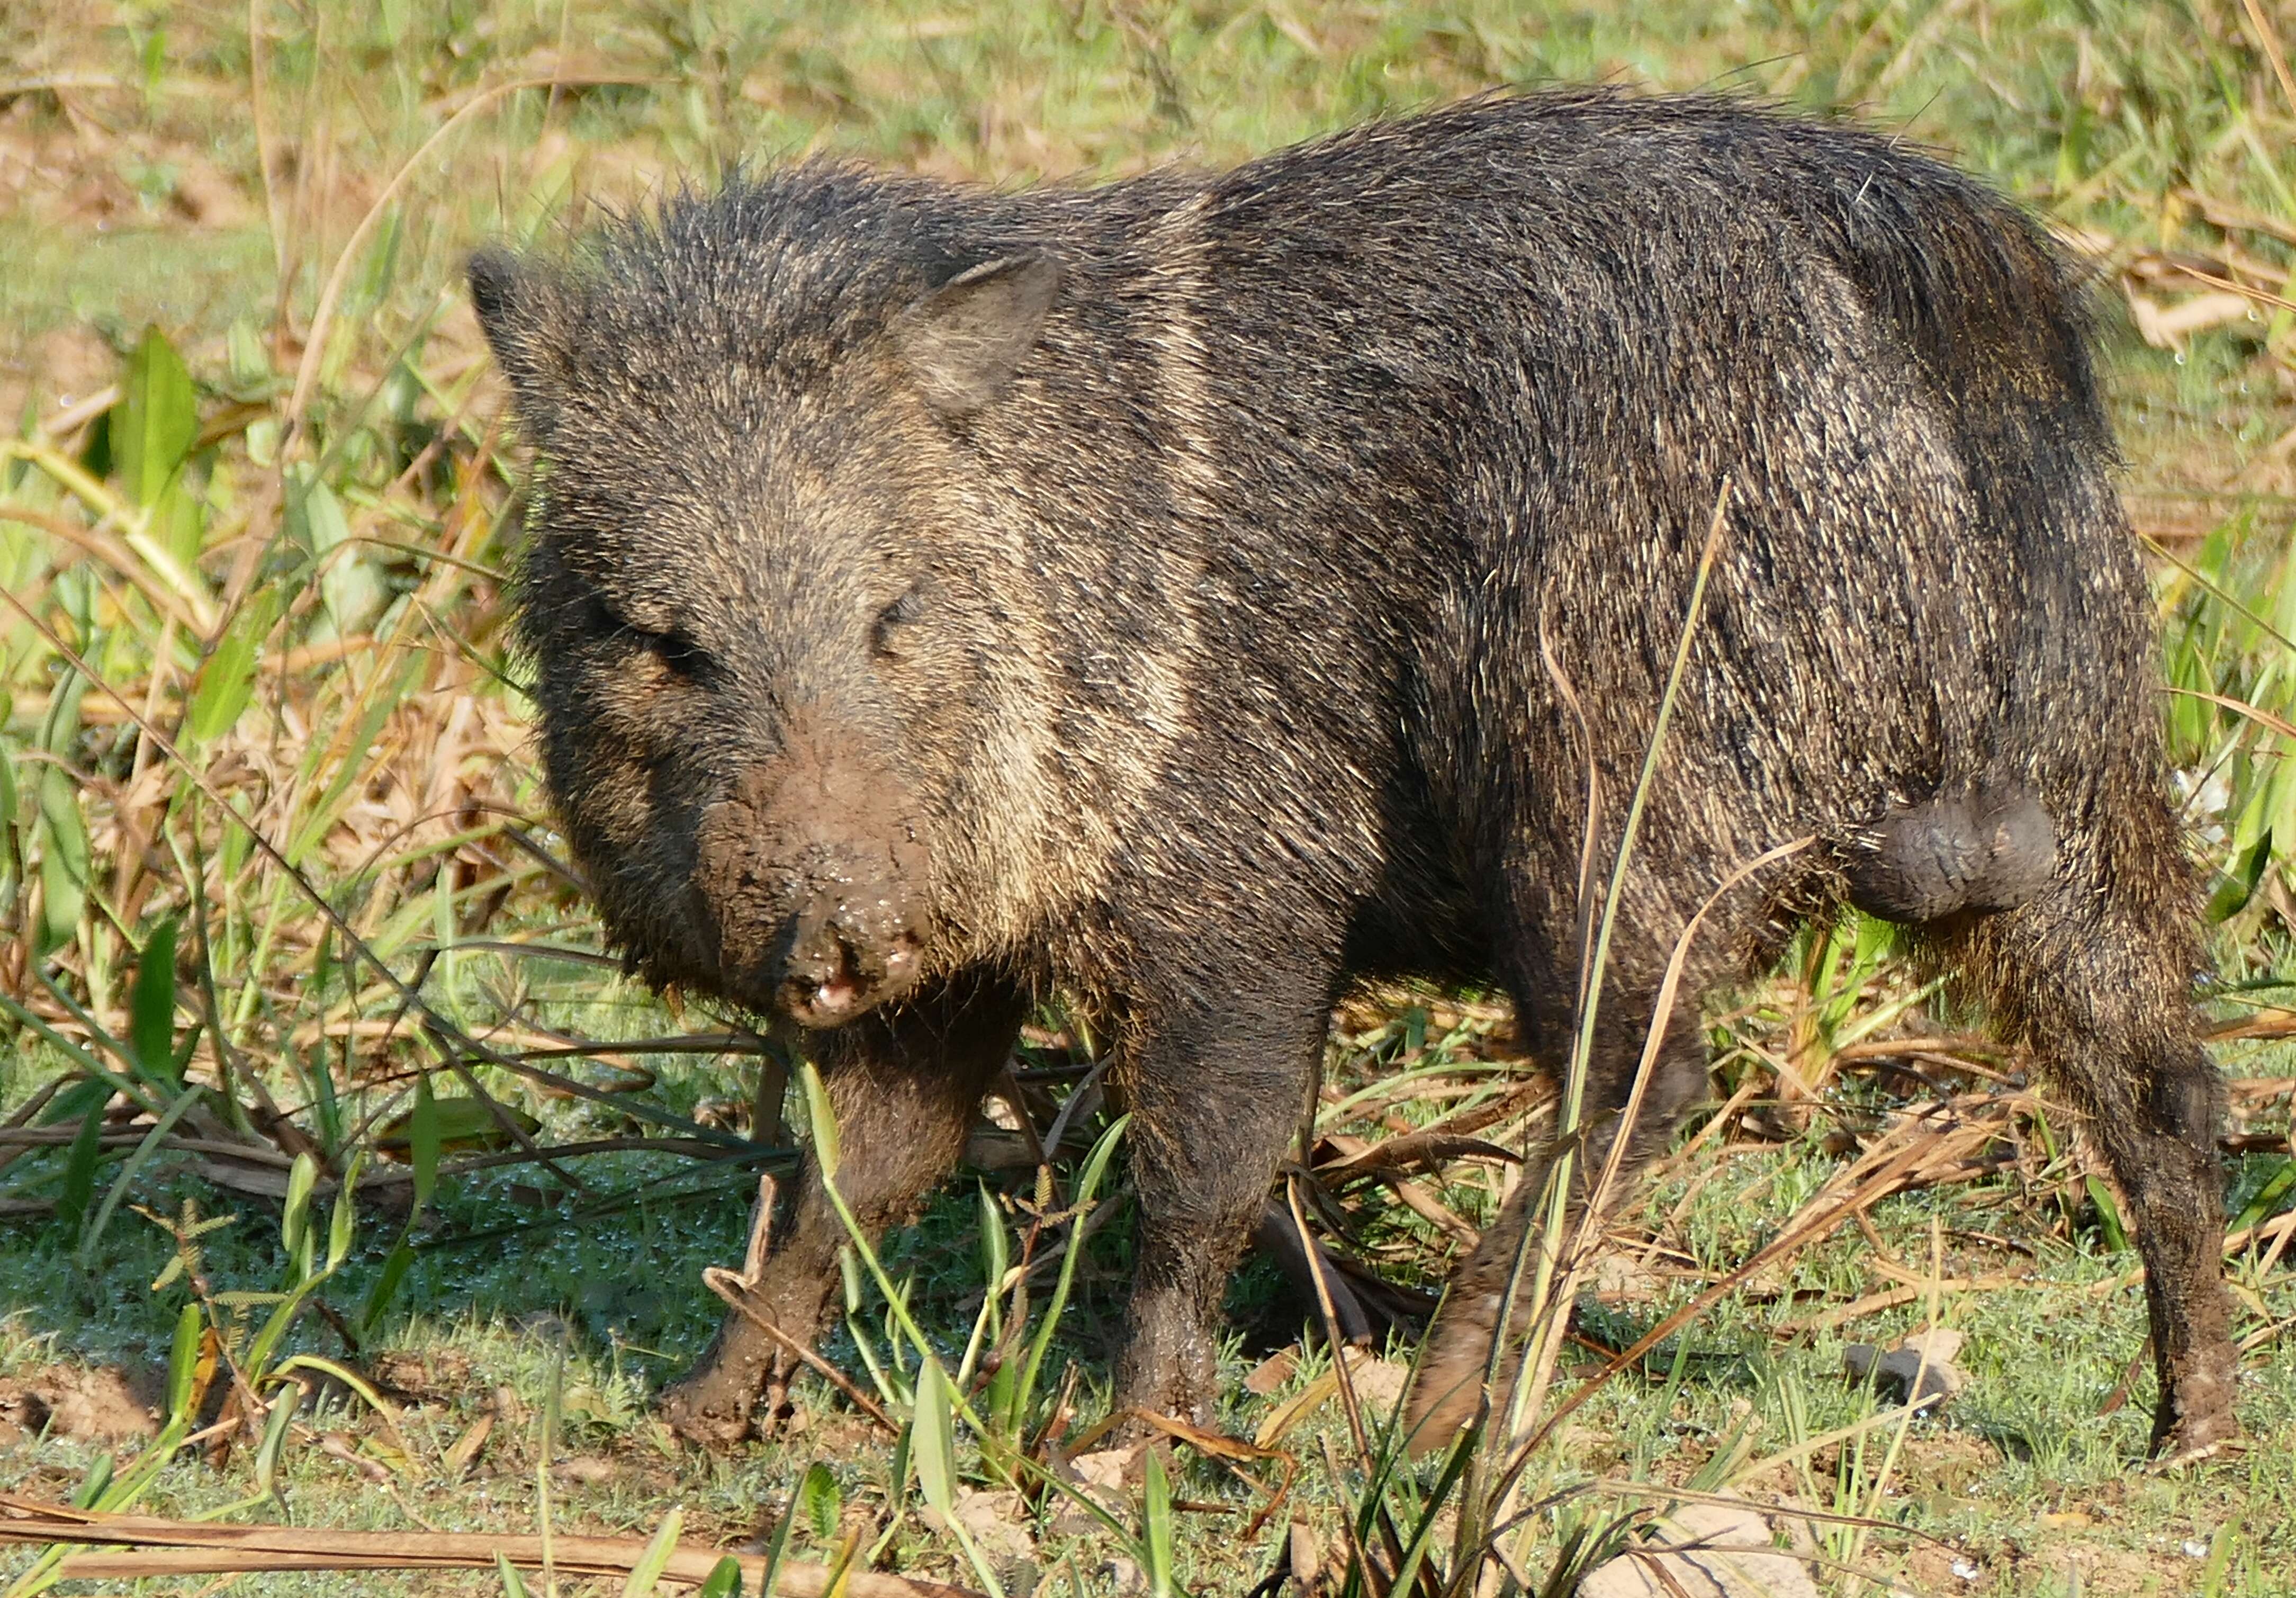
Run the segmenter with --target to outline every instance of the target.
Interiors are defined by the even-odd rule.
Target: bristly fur
[[[2110,477],[2115,457],[2090,358],[2080,277],[2031,220],[1980,184],[1879,136],[1728,101],[1580,91],[1489,98],[1299,146],[1225,173],[1164,172],[1099,189],[998,193],[814,162],[672,201],[557,266],[481,256],[472,290],[539,458],[537,524],[519,594],[553,790],[615,937],[650,973],[815,1020],[877,1007],[824,1037],[855,1204],[885,1225],[946,1168],[1033,991],[1078,992],[1112,1028],[1144,1226],[1125,1396],[1158,1405],[1207,1401],[1218,1290],[1297,1120],[1336,993],[1355,972],[1404,971],[1501,982],[1549,1059],[1570,1034],[1584,770],[1592,756],[1614,846],[1710,517],[1727,479],[1727,535],[1628,886],[1589,1103],[1616,1116],[1671,944],[1731,869],[1792,837],[1821,840],[1724,905],[1693,966],[1693,989],[1725,979],[1866,883],[1928,920],[1920,935],[2082,1111],[2140,1232],[2163,1380],[2157,1443],[2200,1452],[2233,1435],[2212,1130],[2223,1097],[2186,1014],[2197,949],[2191,875],[2163,791],[2146,592]],[[1431,1437],[1471,1414],[1519,1206],[1457,1277],[1414,1410]],[[754,1306],[804,1337],[824,1304],[838,1229],[816,1191],[800,1197]],[[738,1434],[775,1351],[738,1321],[673,1407],[697,1434]],[[1692,1007],[1676,1019],[1636,1148],[1656,1148],[1705,1080]],[[1542,637],[1586,708],[1585,738],[1542,662]]]

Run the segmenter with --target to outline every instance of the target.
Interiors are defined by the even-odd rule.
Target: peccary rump
[[[2155,1446],[2201,1454],[2234,1435],[2213,1132],[2223,1095],[2187,1017],[2194,886],[2162,791],[2146,592],[2119,505],[2075,274],[2031,221],[1984,187],[1890,140],[1725,101],[1569,93],[1486,99],[1289,150],[1224,174],[1167,171],[1103,188],[998,193],[814,162],[671,201],[554,262],[480,254],[471,283],[538,463],[520,602],[551,789],[613,938],[644,973],[815,1026],[843,1133],[841,1190],[868,1225],[893,1223],[949,1165],[1034,996],[1059,987],[1092,1009],[1114,1041],[1144,1228],[1122,1397],[1161,1407],[1209,1400],[1219,1291],[1310,1091],[1335,994],[1366,971],[1496,982],[1550,1061],[1572,1032],[1588,794],[1599,857],[1615,849],[1709,526],[1722,505],[1721,551],[1627,881],[1588,1094],[1602,1153],[1653,1021],[1669,1028],[1628,1152],[1646,1155],[1706,1086],[1694,1009],[1652,1016],[1661,966],[1694,911],[1734,870],[1788,840],[1816,840],[1726,896],[1693,951],[1693,993],[1772,955],[1795,922],[1856,904],[1904,921],[2079,1114],[2141,1239],[2161,1381]],[[1411,1409],[1423,1443],[1472,1418],[1525,1206],[1517,1202],[1456,1276]],[[810,1180],[782,1217],[749,1307],[800,1341],[819,1323],[841,1232]],[[732,1438],[786,1356],[739,1319],[670,1405],[689,1433]]]

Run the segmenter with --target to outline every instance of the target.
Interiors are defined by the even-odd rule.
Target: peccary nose
[[[776,1006],[804,1025],[816,1028],[835,1027],[907,989],[920,970],[919,941],[900,895],[873,897],[816,898],[793,919],[775,992]]]
[[[858,1012],[864,982],[849,948],[833,937],[808,949],[791,951],[778,992],[781,1006],[800,1022],[816,1027],[834,1026]]]

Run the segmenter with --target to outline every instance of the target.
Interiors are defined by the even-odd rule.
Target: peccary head
[[[518,591],[521,639],[534,668],[545,777],[615,942],[652,981],[693,985],[818,1028],[838,1025],[908,989],[960,930],[946,909],[951,858],[980,852],[955,816],[979,806],[960,795],[991,703],[982,666],[998,650],[998,570],[962,531],[960,437],[1029,353],[1058,288],[1059,268],[1041,254],[860,239],[838,230],[836,196],[764,185],[673,202],[651,222],[619,224],[572,262],[542,263],[488,250],[471,262],[472,295],[537,457],[535,501]]]

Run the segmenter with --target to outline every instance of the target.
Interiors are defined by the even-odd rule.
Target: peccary
[[[1342,985],[1368,971],[1500,984],[1539,1054],[1560,1060],[1573,1026],[1587,794],[1601,859],[1615,850],[1716,505],[1721,549],[1624,889],[1587,1094],[1599,1159],[1625,1102],[1669,951],[1726,875],[1785,840],[1815,839],[1725,895],[1705,925],[1628,1151],[1646,1158],[1707,1086],[1694,996],[1775,957],[1793,926],[1854,904],[1898,918],[2079,1114],[2140,1239],[2161,1382],[2154,1448],[2194,1456],[2235,1437],[2214,1137],[2224,1096],[2188,1012],[2199,950],[2192,874],[2164,790],[2146,591],[2118,499],[2077,272],[2009,202],[1896,141],[1725,99],[1567,92],[1493,97],[1361,128],[1218,173],[1168,170],[1103,187],[992,192],[816,160],[668,201],[556,259],[479,254],[471,288],[538,463],[519,599],[549,784],[614,940],[645,975],[814,1027],[846,1153],[840,1189],[867,1226],[893,1223],[947,1170],[1036,996],[1068,992],[1112,1037],[1143,1229],[1119,1397],[1167,1411],[1209,1403],[1222,1286],[1299,1120]],[[1524,1205],[1517,1200],[1456,1277],[1411,1405],[1423,1443],[1472,1416]],[[794,1192],[749,1304],[800,1341],[820,1324],[842,1233],[815,1178]],[[689,1435],[731,1439],[785,1357],[739,1318],[668,1402]]]

